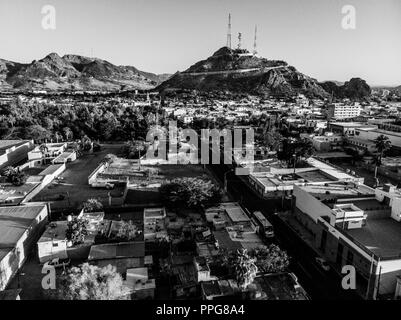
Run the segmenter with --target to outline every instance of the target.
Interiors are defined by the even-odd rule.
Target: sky
[[[25,63],[40,59],[53,51],[61,55],[69,53],[101,58],[118,65],[132,65],[142,70],[157,73],[171,73],[184,70],[196,62],[206,58],[226,44],[228,12],[232,17],[232,44],[237,46],[237,33],[242,32],[243,46],[252,51],[255,23],[258,27],[258,55],[271,59],[285,60],[302,72],[321,81],[328,80],[346,81],[353,77],[361,77],[371,85],[401,85],[401,0],[67,0],[0,0],[0,58]],[[52,5],[56,10],[55,30],[45,30],[41,25],[44,16],[41,12],[43,5]],[[346,5],[354,6],[356,20],[355,29],[343,29],[342,24],[343,17],[342,8]]]

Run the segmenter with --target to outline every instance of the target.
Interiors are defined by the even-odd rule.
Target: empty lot
[[[51,203],[52,209],[66,208],[71,207],[78,207],[89,198],[98,198],[104,202],[108,202],[108,194],[109,190],[97,188],[93,188],[88,185],[88,177],[104,158],[108,153],[117,154],[121,151],[122,145],[102,145],[102,150],[98,152],[85,154],[73,162],[67,164],[67,168],[60,176],[64,179],[60,183],[55,181],[49,185],[36,196],[33,199],[33,201],[47,201]],[[121,194],[122,190],[117,188],[111,191],[112,198]],[[64,200],[56,200],[60,195],[64,196]]]

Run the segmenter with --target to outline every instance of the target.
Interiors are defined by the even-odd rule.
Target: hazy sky
[[[302,72],[320,80],[337,80],[342,81],[358,76],[364,78],[371,85],[401,85],[401,0],[202,0],[24,0],[0,0],[0,57],[19,62],[30,62],[35,59],[40,59],[52,51],[60,54],[73,53],[98,57],[116,64],[132,65],[146,71],[161,73],[170,73],[185,69],[197,61],[205,58],[226,44],[227,16],[231,11],[232,21],[233,45],[237,45],[237,33],[242,32],[244,46],[252,50],[254,26],[258,24],[258,53],[267,58],[285,60]],[[356,30],[345,30],[340,26],[343,15],[341,10],[344,5],[353,5],[356,9]],[[56,7],[56,30],[46,30],[42,28],[42,7],[48,4]]]

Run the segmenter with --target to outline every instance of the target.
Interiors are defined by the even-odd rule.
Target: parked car
[[[46,265],[51,266],[55,267],[53,268],[65,267],[69,265],[70,265],[71,261],[70,259],[65,259],[55,258],[51,260],[47,262],[46,261]]]
[[[92,187],[97,188],[105,188],[109,190],[113,189],[116,186],[112,183],[104,182],[95,182],[91,184]]]
[[[330,270],[330,267],[326,260],[322,258],[318,257],[316,257],[315,260],[317,263],[323,270],[328,271]]]

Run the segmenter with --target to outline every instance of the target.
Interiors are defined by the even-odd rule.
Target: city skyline
[[[60,55],[75,54],[100,58],[117,65],[132,65],[143,71],[158,73],[173,73],[184,70],[198,61],[206,58],[226,44],[227,20],[230,12],[232,20],[232,45],[236,47],[238,31],[242,34],[243,46],[252,52],[255,25],[258,26],[258,52],[260,56],[270,59],[284,60],[296,67],[299,71],[320,81],[334,80],[344,82],[353,77],[359,77],[365,80],[372,86],[401,86],[400,63],[401,42],[396,40],[401,26],[401,2],[394,0],[377,1],[373,0],[336,1],[322,1],[312,0],[302,1],[302,5],[295,1],[268,1],[252,0],[245,6],[239,1],[210,1],[202,2],[177,0],[166,2],[161,0],[141,1],[98,1],[88,0],[83,3],[73,0],[66,3],[56,0],[51,1],[1,0],[0,5],[0,27],[4,30],[13,30],[3,35],[1,58],[13,61],[25,63],[40,59],[54,51]],[[44,5],[53,5],[56,9],[56,30],[44,30],[40,24],[43,17],[41,10]],[[341,10],[344,5],[353,5],[356,10],[356,30],[345,30],[340,26],[343,15]]]

